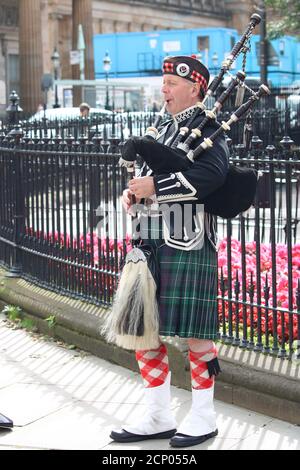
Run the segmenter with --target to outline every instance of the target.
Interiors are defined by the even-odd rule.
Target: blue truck
[[[169,55],[185,55],[196,54],[199,58],[209,69],[212,74],[217,73],[224,59],[240,36],[236,29],[226,28],[207,28],[183,30],[161,30],[146,32],[137,32],[94,35],[95,66],[96,78],[105,78],[106,74],[103,67],[103,59],[107,53],[111,60],[111,67],[109,73],[109,78],[116,78],[153,77],[161,75],[161,65],[163,58]],[[276,87],[290,85],[294,82],[300,80],[300,42],[294,36],[285,36],[268,42],[268,77],[270,84]],[[259,77],[260,37],[254,34],[250,41],[251,47],[250,52],[247,57],[246,72],[249,77]],[[233,73],[242,68],[242,56],[240,56],[234,64],[232,69]]]

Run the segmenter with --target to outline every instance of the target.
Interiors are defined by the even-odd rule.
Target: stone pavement
[[[16,427],[11,431],[0,430],[0,450],[36,449],[95,450],[107,451],[118,450],[170,450],[167,440],[147,441],[140,443],[122,445],[113,443],[109,437],[110,430],[121,426],[144,412],[145,406],[142,401],[143,388],[138,374],[103,360],[83,351],[70,349],[66,345],[40,335],[13,328],[4,321],[4,316],[0,314],[0,412],[12,418]],[[201,445],[189,448],[195,452],[199,450],[300,450],[300,427],[235,406],[216,401],[219,433],[218,437]],[[191,404],[191,393],[172,386],[172,407],[179,423]]]

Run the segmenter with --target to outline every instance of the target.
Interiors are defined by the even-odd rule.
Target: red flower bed
[[[260,319],[257,307],[253,307],[253,315],[252,324],[257,331],[257,326],[261,321],[261,330],[264,335],[268,331],[270,335],[273,335],[277,319],[277,332],[279,340],[289,340],[289,333],[290,321],[292,321],[293,339],[297,339],[298,329],[297,315],[295,313],[286,313],[267,311],[263,306],[270,305],[268,306],[289,310],[289,295],[288,288],[289,284],[288,273],[288,251],[286,245],[280,244],[276,245],[276,264],[274,267],[276,274],[276,284],[277,306],[273,305],[274,297],[274,293],[272,289],[272,272],[273,270],[271,245],[263,244],[260,245],[260,266],[257,270],[256,246],[256,242],[250,242],[246,244],[246,267],[245,271],[246,279],[246,291],[247,289],[246,301],[262,305]],[[237,280],[242,287],[242,258],[241,243],[237,240],[231,239],[231,257],[232,293],[231,297],[234,302],[232,303],[233,323],[236,319],[236,307],[235,300],[242,301],[242,291],[240,287],[238,296],[236,292]],[[292,249],[292,288],[293,292],[292,303],[294,312],[297,310],[297,291],[300,280],[300,244],[296,244]],[[218,261],[220,279],[223,274],[225,289],[225,296],[228,296],[228,274],[227,251],[227,238],[220,243]],[[247,326],[251,327],[251,308],[247,305],[246,312],[246,318]],[[238,308],[239,322],[242,322],[243,306],[239,303]],[[260,294],[257,289],[257,273],[259,273],[261,285]],[[225,318],[228,319],[228,301],[225,301]],[[220,301],[219,306],[220,320],[222,317],[222,305]],[[219,285],[219,295],[222,295],[221,289]],[[261,297],[259,304],[258,299],[258,293]]]
[[[101,292],[106,292],[106,296],[111,299],[115,286],[115,279],[116,267],[124,254],[124,244],[127,252],[131,250],[131,238],[128,234],[125,240],[117,240],[117,250],[115,250],[114,240],[105,238],[99,239],[97,233],[81,235],[78,241],[76,237],[71,241],[69,234],[65,237],[57,232],[46,234],[28,229],[26,235],[40,240],[44,240],[51,245],[59,246],[62,254],[65,258],[81,264],[85,267],[75,270],[76,282],[80,285],[95,282],[95,276],[89,268],[92,264],[93,258],[93,267],[98,268],[103,271],[99,278],[101,286],[97,285]],[[272,260],[271,245],[261,244],[260,249],[260,268],[257,270],[256,251],[256,242],[246,243],[246,302],[258,305],[257,275],[259,271],[261,285],[260,294],[260,314],[256,306],[246,305],[246,323],[248,327],[254,327],[255,334],[260,323],[262,335],[267,332],[272,336],[276,327],[279,340],[289,341],[290,318],[292,319],[293,339],[297,339],[298,329],[297,315],[293,313],[285,313],[268,311],[264,308],[267,304],[273,308],[272,273]],[[243,325],[243,306],[237,302],[243,301],[242,284],[242,259],[241,244],[238,240],[232,239],[231,245],[232,307],[232,319],[234,326],[238,315],[240,327]],[[276,248],[276,266],[277,308],[289,310],[288,281],[288,254],[286,245],[278,244]],[[300,279],[300,244],[296,244],[292,249],[292,267],[293,311],[297,311],[297,290]],[[218,258],[218,263],[220,278],[222,273],[225,289],[224,295],[228,297],[228,274],[227,251],[227,238],[220,243]],[[229,302],[225,299],[225,318],[228,322],[229,310]],[[223,311],[222,302],[219,302],[219,314],[221,323],[223,318]],[[240,284],[238,297],[235,289],[237,280]],[[219,282],[219,295],[222,295],[221,284]],[[116,253],[118,257],[117,262],[115,258]],[[238,312],[235,311],[238,303]]]

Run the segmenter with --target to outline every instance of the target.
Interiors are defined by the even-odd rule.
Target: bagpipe
[[[205,104],[209,97],[213,95],[222,82],[225,74],[229,71],[233,63],[241,52],[247,53],[247,44],[256,25],[262,20],[258,14],[253,14],[250,19],[249,25],[242,36],[223,63],[220,71],[210,84],[203,100],[197,103],[195,111],[185,126],[180,128],[172,143],[167,146],[156,141],[160,124],[165,110],[164,106],[153,126],[148,128],[144,137],[130,137],[122,148],[122,156],[119,163],[133,173],[138,154],[155,175],[173,172],[179,172],[189,169],[205,150],[213,148],[214,143],[221,135],[230,130],[231,126],[247,114],[255,103],[262,97],[270,94],[268,87],[262,84],[256,93],[244,84],[245,76],[244,71],[239,71],[215,103],[212,110],[207,110]],[[205,212],[225,218],[232,218],[245,211],[253,204],[257,186],[257,173],[254,169],[230,164],[226,180],[222,186],[199,202],[204,204]],[[247,89],[251,94],[249,99],[235,110],[226,122],[217,123],[217,114],[231,94],[236,89]],[[195,149],[191,148],[202,135],[205,127],[212,124],[217,128],[211,136],[203,138],[201,143]],[[198,127],[190,129],[194,120],[202,113],[206,113]]]
[[[132,137],[123,146],[120,164],[127,167],[130,178],[134,177],[135,164],[138,154],[156,175],[190,169],[206,150],[213,148],[214,142],[236,122],[247,113],[260,98],[270,93],[266,85],[261,85],[257,92],[252,91],[249,99],[234,111],[226,122],[217,123],[216,115],[230,95],[238,87],[244,87],[245,72],[240,70],[232,79],[228,87],[221,95],[215,103],[212,110],[206,110],[206,101],[217,89],[238,55],[243,51],[246,55],[247,45],[254,28],[261,20],[259,15],[253,14],[246,30],[223,63],[220,71],[209,86],[203,100],[198,102],[193,115],[189,118],[185,127],[181,127],[168,147],[156,141],[158,130],[165,111],[165,104],[152,127],[148,128],[145,136],[140,138]],[[132,250],[127,253],[112,307],[102,331],[107,340],[127,349],[153,349],[159,347],[159,316],[158,301],[160,277],[156,256],[153,247],[133,238]],[[257,175],[254,169],[230,165],[225,184],[201,201],[206,212],[226,218],[230,218],[249,208],[254,199],[257,181]],[[202,136],[205,127],[214,122],[214,132],[208,137],[203,138],[198,146],[193,145]],[[202,113],[206,113],[197,128],[191,128],[193,121]],[[132,195],[132,204],[136,198]]]

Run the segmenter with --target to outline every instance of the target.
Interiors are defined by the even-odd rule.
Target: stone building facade
[[[54,73],[51,58],[56,47],[60,55],[60,78],[79,78],[79,65],[70,65],[70,51],[77,49],[78,24],[82,24],[86,46],[85,59],[85,79],[94,79],[94,64],[92,38],[93,34],[138,31],[148,31],[162,29],[177,29],[225,26],[242,30],[248,22],[249,16],[254,11],[254,3],[249,0],[87,0],[0,0],[0,111],[6,108],[10,91],[15,88],[21,95],[23,109],[28,112],[34,112],[43,100],[41,88],[42,75]],[[75,91],[75,105],[80,100]]]

